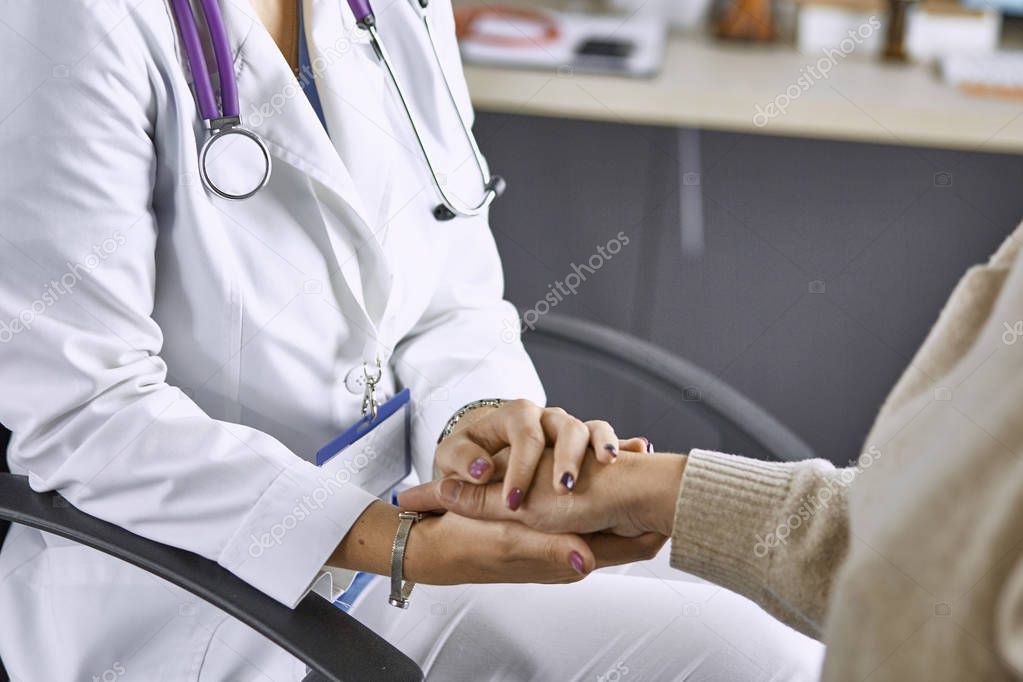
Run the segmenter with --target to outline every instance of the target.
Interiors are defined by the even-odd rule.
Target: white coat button
[[[345,377],[344,383],[348,391],[353,394],[360,395],[364,395],[366,384],[366,377],[362,365],[357,365],[349,370]]]

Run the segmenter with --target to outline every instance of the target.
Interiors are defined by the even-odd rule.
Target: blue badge
[[[364,416],[358,422],[325,445],[316,454],[316,465],[337,472],[341,467],[349,472],[346,478],[349,482],[389,501],[391,489],[410,474],[412,466],[411,449],[411,414],[410,391],[406,388],[380,406],[375,419]]]

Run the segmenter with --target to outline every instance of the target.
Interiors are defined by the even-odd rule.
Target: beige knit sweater
[[[971,268],[958,285],[929,336],[883,405],[857,463],[840,470],[821,460],[792,463],[768,463],[704,450],[689,455],[678,502],[672,544],[672,564],[748,596],[782,621],[827,643],[823,680],[971,681],[1023,678],[1023,256],[1023,224],[985,265]]]

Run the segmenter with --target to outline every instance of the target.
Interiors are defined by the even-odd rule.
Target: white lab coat
[[[304,0],[309,45],[330,135],[325,132],[279,51],[246,0],[221,1],[235,60],[243,119],[265,138],[274,160],[271,181],[255,198],[235,203],[210,196],[198,180],[197,154],[203,131],[166,0],[65,2],[0,0],[0,238],[0,420],[13,431],[8,463],[38,490],[57,490],[78,508],[144,536],[206,556],[286,605],[304,597],[330,553],[373,497],[352,486],[327,486],[311,460],[317,448],[358,419],[361,396],[346,389],[344,379],[361,361],[368,337],[378,338],[384,352],[386,392],[410,386],[416,405],[413,440],[416,469],[427,476],[438,431],[456,407],[480,397],[544,398],[539,381],[517,338],[517,316],[503,299],[500,263],[485,217],[436,222],[430,213],[437,200],[389,81],[343,0]],[[46,534],[20,527],[12,529],[0,555],[0,656],[17,680],[197,679],[213,657],[229,655],[232,620],[181,591],[120,562]],[[377,1],[378,22],[449,186],[468,202],[479,197],[479,181],[417,16],[404,0]],[[449,0],[434,0],[429,9],[462,116],[472,115],[455,45]],[[291,518],[287,534],[265,552],[252,549],[269,528]],[[248,651],[237,667],[256,678],[260,663]]]

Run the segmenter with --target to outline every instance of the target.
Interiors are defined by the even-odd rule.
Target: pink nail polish
[[[507,505],[510,510],[515,511],[520,507],[523,496],[522,490],[518,488],[513,488],[509,494],[507,500]]]
[[[473,478],[478,479],[486,472],[489,466],[489,462],[485,458],[481,457],[474,460],[469,467],[469,473]]]
[[[571,551],[569,557],[569,561],[572,568],[580,575],[585,575],[585,567],[583,559],[579,553],[575,551]]]

